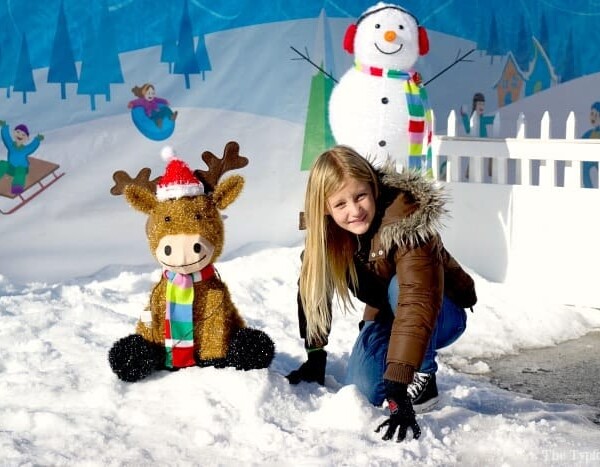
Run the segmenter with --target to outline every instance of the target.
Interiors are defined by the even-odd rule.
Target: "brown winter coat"
[[[400,291],[393,321],[384,378],[404,383],[411,383],[414,371],[420,367],[441,307],[443,294],[463,308],[472,307],[477,300],[473,280],[444,247],[438,231],[444,213],[445,198],[442,191],[432,182],[414,173],[409,172],[404,174],[390,173],[381,175],[381,195],[378,201],[378,214],[374,227],[359,240],[361,245],[358,255],[368,272],[374,273],[386,286],[395,273],[397,277]],[[381,297],[374,297],[373,292],[381,295],[382,291],[377,288],[370,290],[367,282],[367,289],[357,294],[367,304],[363,319],[367,320],[378,319],[378,315],[390,311],[387,301],[387,286],[383,295],[383,305]]]

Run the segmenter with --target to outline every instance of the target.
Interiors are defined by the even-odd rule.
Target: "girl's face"
[[[144,96],[147,101],[151,101],[154,99],[155,95],[155,89],[152,87],[148,87],[144,95]]]
[[[366,233],[370,226],[374,218],[376,209],[374,196],[371,187],[368,183],[351,178],[346,178],[344,183],[340,189],[332,194],[327,199],[327,212],[338,226],[343,229],[357,235]]]

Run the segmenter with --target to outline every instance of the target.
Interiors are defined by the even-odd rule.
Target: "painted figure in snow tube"
[[[142,134],[147,137],[154,140],[163,140],[169,137],[173,133],[178,112],[173,112],[166,99],[156,96],[155,86],[150,83],[146,83],[141,86],[136,86],[131,90],[137,98],[128,103],[128,108],[132,109],[132,119],[135,125]]]

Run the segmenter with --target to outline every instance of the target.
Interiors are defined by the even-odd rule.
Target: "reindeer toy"
[[[165,173],[160,179],[150,180],[150,169],[144,169],[133,179],[121,170],[112,175],[116,183],[110,192],[116,195],[123,194],[133,208],[147,214],[146,233],[151,251],[164,270],[159,281],[151,292],[149,307],[150,321],[139,320],[134,334],[121,338],[110,349],[108,359],[113,372],[122,380],[128,382],[138,381],[161,369],[176,369],[194,366],[234,367],[245,370],[269,367],[274,355],[274,344],[267,334],[259,330],[248,328],[232,301],[228,288],[218,274],[213,264],[221,254],[224,242],[224,226],[220,212],[232,203],[241,192],[244,182],[242,176],[234,175],[220,182],[220,177],[228,170],[243,167],[248,163],[248,159],[239,155],[239,144],[230,141],[225,147],[222,160],[206,150],[201,156],[210,170],[197,170],[193,173],[185,162],[175,157],[169,147],[164,149],[162,155],[168,162]]]

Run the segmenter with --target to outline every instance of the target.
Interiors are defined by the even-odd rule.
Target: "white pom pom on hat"
[[[176,157],[174,149],[168,146],[161,149],[161,158],[167,162],[165,172],[158,182],[156,192],[156,196],[159,201],[164,201],[170,199],[178,199],[184,197],[188,197],[197,196],[203,194],[203,186],[197,178],[193,174],[186,162]]]
[[[164,161],[168,162],[169,161],[176,156],[173,148],[170,146],[166,146],[162,148],[161,153],[161,157]]]

